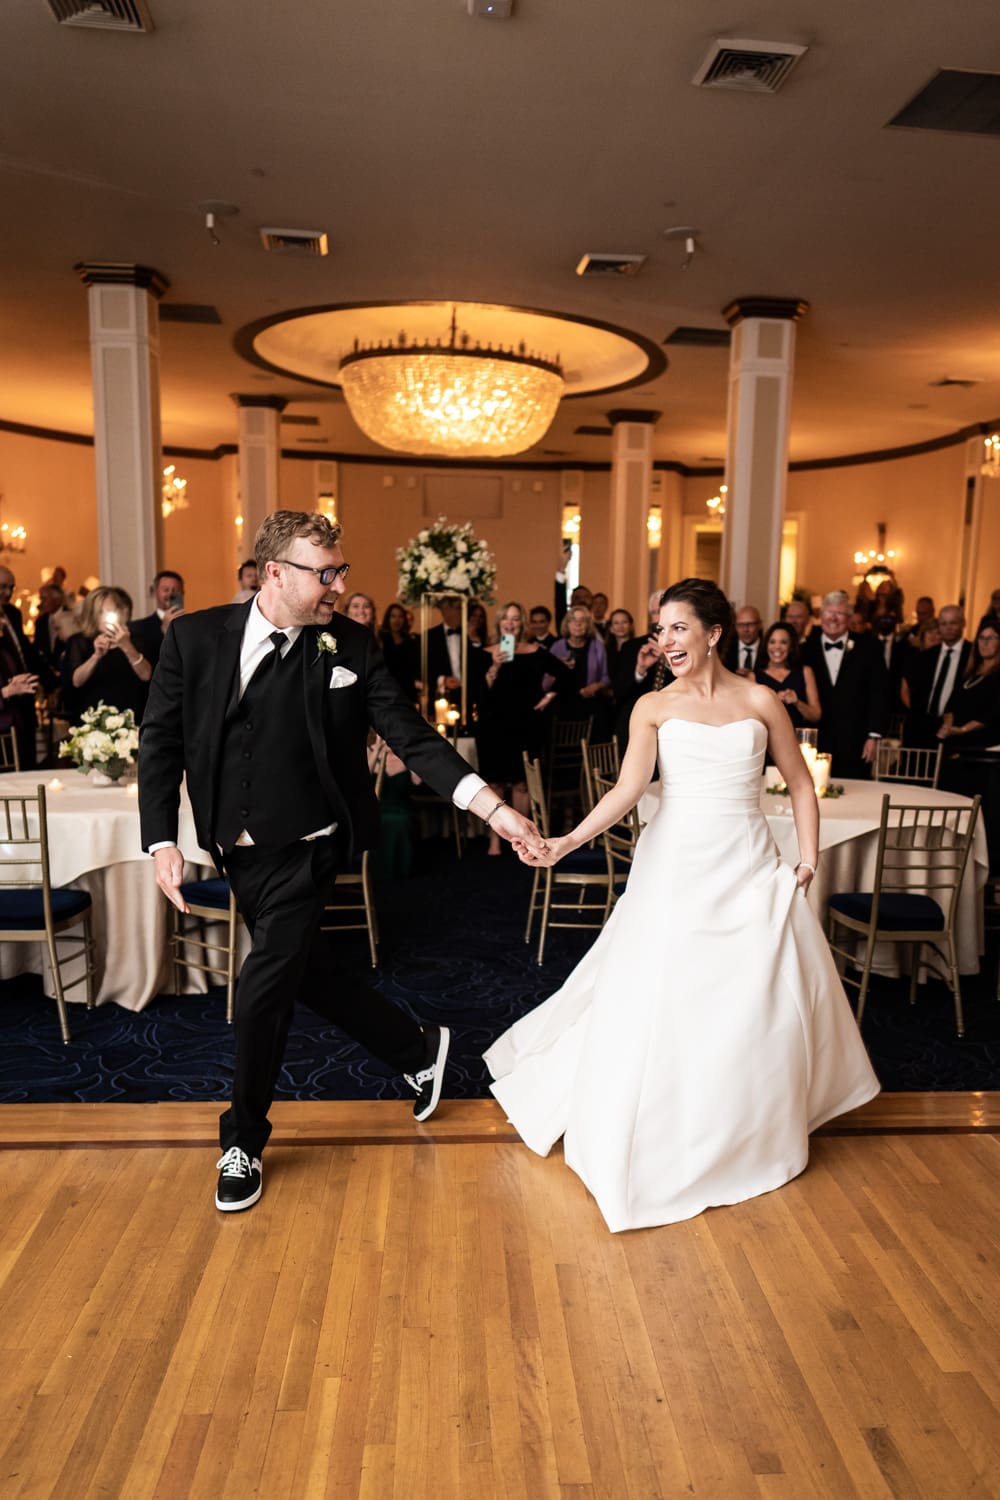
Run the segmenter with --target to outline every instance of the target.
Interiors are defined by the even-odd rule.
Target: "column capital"
[[[255,394],[231,393],[230,398],[238,408],[254,408],[275,410],[280,413],[286,408],[289,402],[289,398],[272,394]]]
[[[809,303],[803,299],[760,296],[737,297],[720,310],[731,328],[748,318],[760,318],[783,319],[797,322],[809,309]]]
[[[149,291],[158,301],[170,285],[169,278],[154,268],[134,263],[94,262],[80,261],[73,267],[86,286],[99,285],[123,285],[132,286]]]
[[[631,423],[655,426],[663,415],[661,411],[634,409],[615,409],[607,413],[607,418],[613,427],[623,423]]]

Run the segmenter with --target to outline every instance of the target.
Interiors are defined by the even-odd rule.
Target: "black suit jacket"
[[[742,669],[744,646],[734,631],[723,657],[723,664],[728,670],[735,672]],[[766,655],[762,652],[762,635],[755,644],[756,649],[753,663],[750,670],[754,672],[766,662]]]
[[[367,760],[368,729],[372,724],[397,754],[441,796],[449,798],[471,768],[408,703],[386,667],[373,632],[347,617],[336,616],[330,627],[339,647],[334,655],[317,650],[318,629],[308,626],[302,660],[304,709],[318,774],[338,824],[338,837],[346,856],[374,845],[378,837],[378,810]],[[142,845],[176,841],[181,778],[186,776],[200,846],[212,851],[225,714],[239,661],[244,626],[251,603],[221,607],[179,616],[165,636],[142,724],[139,755],[139,794]],[[346,687],[330,688],[332,668],[344,667],[358,679]],[[294,774],[294,767],[275,766],[272,793],[280,808],[282,776]]]
[[[151,614],[131,621],[129,625],[130,634],[137,648],[154,668],[158,662],[164,638],[161,618],[154,610]]]
[[[928,712],[930,698],[941,659],[946,648],[943,644],[925,651],[918,651],[911,648],[905,661],[904,672],[909,689],[910,707],[906,715],[904,735],[907,745],[933,748],[938,743],[936,733],[941,724],[947,703],[943,698],[939,705],[939,711],[933,718]],[[972,643],[964,639],[961,644],[957,671],[954,680],[954,687],[962,681],[972,649]]]
[[[827,668],[823,632],[819,628],[810,634],[802,649],[802,663],[810,666],[815,674],[822,711],[817,733],[820,752],[830,753],[841,762],[860,762],[868,734],[885,734],[889,726],[889,678],[882,655],[881,645],[868,634],[849,634],[845,640],[843,660],[834,686]],[[851,773],[842,769],[833,774],[846,775]]]

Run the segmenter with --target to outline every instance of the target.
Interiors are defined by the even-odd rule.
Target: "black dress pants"
[[[329,934],[319,930],[323,911],[337,876],[337,850],[333,837],[297,842],[276,850],[237,846],[224,855],[225,869],[252,939],[252,949],[243,966],[237,990],[234,1020],[236,1051],[232,1106],[220,1117],[220,1146],[225,1150],[237,1144],[250,1155],[260,1155],[272,1130],[267,1116],[283,1057],[295,1004],[298,999],[344,1031],[397,1071],[415,1071],[423,1062],[425,1047],[423,1031],[411,1017],[380,995],[339,960]]]

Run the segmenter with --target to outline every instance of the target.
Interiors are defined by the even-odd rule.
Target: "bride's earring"
[[[710,645],[707,652],[707,656],[711,658],[713,648],[712,645]]]

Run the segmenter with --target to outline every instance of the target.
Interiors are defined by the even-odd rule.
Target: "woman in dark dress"
[[[398,683],[408,702],[416,704],[419,699],[420,649],[419,640],[410,633],[406,610],[400,602],[394,602],[386,609],[379,633],[379,637],[387,669]]]
[[[765,634],[758,657],[755,675],[758,682],[774,691],[785,706],[793,726],[797,729],[817,724],[821,716],[821,707],[815,676],[811,668],[801,663],[798,637],[793,628],[781,621],[771,625]]]
[[[0,732],[13,731],[17,746],[19,762],[22,769],[32,769],[36,763],[36,721],[35,699],[39,683],[38,676],[27,670],[22,647],[6,614],[0,608]]]
[[[510,788],[512,805],[527,816],[531,811],[523,769],[523,752],[536,759],[541,753],[547,722],[546,711],[556,699],[558,686],[572,675],[567,665],[527,636],[525,611],[521,605],[513,601],[502,608],[498,619],[498,644],[486,649],[491,660],[478,695],[478,716],[475,732],[480,774],[500,797]],[[497,856],[501,851],[500,838],[491,831],[488,853]],[[505,655],[499,636],[514,636],[513,655]],[[554,678],[552,686],[545,686],[545,677]]]
[[[620,690],[619,675],[626,670],[630,680],[634,672],[634,660],[631,653],[626,653],[627,668],[623,668],[621,659],[623,647],[635,638],[635,627],[634,618],[628,610],[620,608],[612,611],[609,617],[607,633],[604,640],[607,663],[607,669],[613,691],[617,699]]]
[[[96,707],[101,702],[119,709],[131,709],[138,724],[145,708],[152,668],[133,639],[128,628],[132,612],[132,599],[123,589],[100,587],[88,593],[83,606],[80,631],[68,641],[61,665],[64,706],[70,718],[77,719],[85,709]]]
[[[954,689],[949,699],[937,737],[945,742],[949,753],[967,748],[995,746],[1000,742],[1000,628],[990,623],[984,623],[979,630],[964,678]]]

